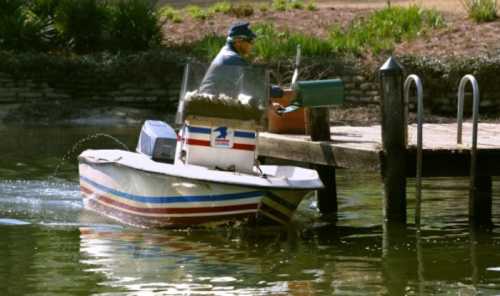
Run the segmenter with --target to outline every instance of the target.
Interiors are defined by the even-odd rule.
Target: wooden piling
[[[382,144],[383,148],[382,163],[382,174],[384,182],[384,217],[389,222],[397,222],[406,223],[406,141],[405,104],[403,94],[403,73],[402,68],[392,56],[384,64],[379,70],[380,76],[381,95],[382,131]]]
[[[322,214],[327,214],[336,213],[338,208],[337,205],[336,176],[335,166],[332,166],[315,164],[311,164],[311,167],[315,169],[318,173],[320,178],[325,186],[325,188],[317,191],[318,208]],[[308,124],[307,128],[311,137],[311,141],[330,141],[329,111],[328,108],[312,108],[308,110]]]

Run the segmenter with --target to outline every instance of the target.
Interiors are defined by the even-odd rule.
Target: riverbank
[[[218,50],[228,26],[238,18],[234,15],[219,13],[213,17],[205,19],[197,19],[187,16],[180,23],[167,20],[163,28],[166,47],[137,53],[94,53],[85,55],[40,53],[1,52],[0,69],[0,119],[6,123],[15,123],[107,122],[106,116],[110,117],[109,122],[134,122],[142,120],[159,109],[157,117],[174,112],[179,93],[183,64],[188,61],[209,62],[208,56],[200,55],[199,49],[214,52]],[[426,110],[430,115],[426,117],[439,122],[448,116],[454,116],[456,105],[456,86],[461,76],[473,72],[479,82],[481,90],[481,113],[494,118],[500,111],[500,103],[497,97],[500,87],[494,80],[500,73],[500,59],[496,58],[500,47],[496,41],[496,31],[500,32],[500,22],[477,24],[467,18],[463,10],[455,11],[443,8],[444,27],[423,29],[414,39],[395,42],[393,52],[406,69],[406,74],[415,73],[421,76],[424,83],[424,98]],[[320,56],[304,56],[300,74],[300,79],[309,80],[339,78],[345,82],[346,98],[344,106],[332,109],[333,120],[356,125],[379,123],[378,104],[380,99],[377,70],[390,53],[383,51],[377,54],[368,50],[355,54],[339,54]],[[356,5],[346,1],[317,1],[317,10],[295,9],[283,11],[255,9],[253,14],[246,17],[255,26],[261,25],[260,30],[268,28],[266,24],[272,24],[273,33],[264,36],[272,38],[298,33],[317,38],[326,38],[332,25],[345,29],[385,5],[387,1],[361,1]],[[261,59],[257,61],[270,69],[272,83],[285,85],[289,83],[293,70],[293,56],[294,46],[288,46],[287,40],[280,40],[283,46],[272,50],[286,50],[291,52],[267,61]],[[408,6],[413,1],[392,1],[393,5]],[[421,4],[432,9],[432,0]],[[309,54],[316,52],[314,47],[309,47]],[[308,41],[299,37],[296,42]],[[109,111],[124,109],[128,111]],[[302,20],[298,25],[297,18]]]
[[[8,126],[31,125],[46,126],[52,125],[93,126],[139,126],[146,120],[160,120],[168,122],[173,122],[175,115],[171,112],[167,112],[153,108],[145,108],[121,106],[115,105],[86,107],[75,105],[65,106],[59,102],[50,102],[52,103],[34,104],[2,104],[0,110],[0,124]]]

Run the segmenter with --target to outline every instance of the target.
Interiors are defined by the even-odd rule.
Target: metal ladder
[[[479,87],[477,81],[473,75],[468,74],[463,77],[460,81],[458,92],[458,96],[457,121],[457,144],[462,144],[462,134],[463,112],[465,89],[467,82],[471,82],[473,93],[473,102],[472,119],[473,123],[472,130],[471,158],[470,171],[470,189],[473,190],[476,182],[477,151],[478,124],[479,114],[479,106],[480,96]]]
[[[417,102],[417,136],[416,179],[416,195],[415,218],[415,224],[417,228],[417,231],[420,231],[421,198],[422,176],[422,161],[423,139],[423,88],[421,80],[418,75],[412,74],[407,77],[407,78],[404,84],[405,112],[406,136],[408,133],[408,123],[407,125],[408,117],[408,109],[410,89],[413,82],[416,86]]]

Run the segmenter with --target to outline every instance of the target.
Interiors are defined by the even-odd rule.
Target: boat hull
[[[137,169],[110,162],[102,163],[91,163],[80,160],[79,168],[80,176],[80,184],[84,207],[126,224],[142,227],[177,227],[198,225],[227,223],[232,221],[261,222],[288,223],[301,200],[311,189],[268,188],[220,183],[162,174]]]

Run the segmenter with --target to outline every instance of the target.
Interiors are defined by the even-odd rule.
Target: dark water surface
[[[467,179],[440,179],[424,180],[422,231],[417,237],[411,224],[407,227],[382,227],[382,187],[378,175],[341,169],[338,174],[340,209],[337,223],[320,219],[309,200],[303,201],[291,226],[253,229],[245,226],[209,229],[171,230],[144,230],[124,226],[82,209],[75,156],[85,148],[119,148],[114,141],[105,137],[99,137],[71,150],[76,141],[96,133],[109,133],[134,149],[140,127],[0,127],[0,295],[500,295],[500,228],[472,231],[467,223]],[[413,221],[413,183],[409,182],[409,221]],[[499,200],[494,197],[494,223],[500,223]],[[498,196],[499,182],[494,180],[494,195]],[[60,162],[65,154],[68,161]]]

